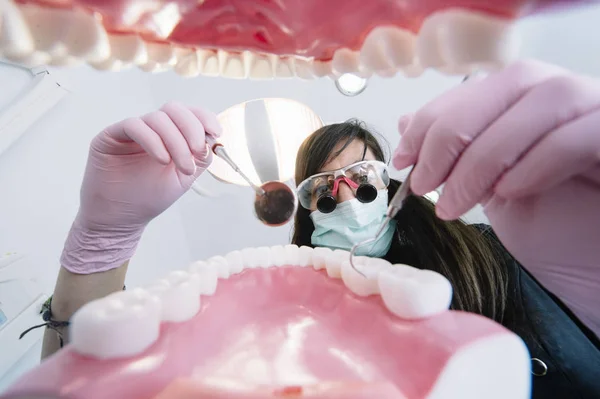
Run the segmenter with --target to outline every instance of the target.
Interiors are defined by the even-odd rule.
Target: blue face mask
[[[311,212],[310,216],[315,226],[315,230],[312,235],[311,240],[312,246],[325,247],[350,251],[354,244],[374,238],[384,220],[388,205],[388,197],[387,190],[379,190],[377,198],[372,203],[362,203],[355,199],[350,200],[340,203],[333,212],[325,214],[318,211]],[[358,247],[356,252],[359,256],[382,257],[387,253],[391,245],[397,221],[392,220],[374,243]]]

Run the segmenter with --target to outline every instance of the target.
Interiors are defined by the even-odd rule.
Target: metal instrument
[[[255,192],[255,201],[254,203],[255,213],[258,219],[265,224],[271,226],[280,226],[288,222],[293,216],[297,208],[297,197],[294,191],[284,183],[277,181],[269,181],[259,186],[253,183],[240,169],[234,161],[230,158],[222,144],[217,143],[212,146],[213,153],[218,156],[230,165],[250,186]]]
[[[391,220],[393,220],[400,210],[401,210],[405,200],[411,194],[410,187],[410,182],[412,173],[412,169],[391,200],[387,209],[385,218],[376,234],[373,238],[358,243],[353,246],[350,252],[350,264],[353,269],[364,277],[366,278],[366,275],[359,270],[353,262],[353,258],[357,249],[361,246],[375,242],[379,237]]]

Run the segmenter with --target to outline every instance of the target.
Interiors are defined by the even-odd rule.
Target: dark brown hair
[[[496,246],[477,228],[458,220],[446,222],[436,217],[433,203],[422,197],[410,196],[397,216],[397,232],[391,248],[385,258],[394,264],[403,263],[419,268],[433,270],[447,277],[453,286],[454,293],[451,308],[457,310],[462,310],[481,314],[501,323],[506,306],[508,278],[503,259]],[[363,123],[353,120],[322,127],[306,139],[299,149],[296,162],[295,177],[296,185],[313,174],[319,173],[324,164],[341,153],[353,140],[361,140],[372,152],[377,160],[387,162],[386,155],[375,135],[368,130]],[[311,246],[311,236],[314,229],[309,210],[299,207],[295,217],[292,244]],[[400,186],[400,182],[392,180],[388,189],[390,199]],[[344,143],[341,149],[334,154],[334,149],[340,143]]]

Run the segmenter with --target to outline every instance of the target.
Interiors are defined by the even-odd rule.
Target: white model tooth
[[[173,70],[179,75],[183,77],[197,77],[200,73],[200,61],[198,56],[198,52],[194,50],[190,50],[189,52],[182,53],[177,56],[178,61]]]
[[[63,41],[68,50],[69,56],[77,57],[87,61],[100,61],[108,58],[111,53],[110,45],[107,33],[100,21],[94,15],[80,10],[75,12],[69,11],[71,18],[71,24],[63,37]]]
[[[221,67],[221,75],[225,77],[231,78],[244,79],[247,75],[244,60],[243,54],[235,53],[229,53],[220,49],[218,52],[219,64]]]
[[[377,29],[377,28],[370,32],[363,43],[359,57],[361,66],[376,72],[389,69],[393,66],[392,65],[386,54],[386,44],[382,39],[382,31]]]
[[[110,44],[111,52],[111,58],[122,62],[125,64],[129,64],[142,65],[148,63],[148,53],[145,42],[137,35],[129,34],[111,34],[108,39]]]
[[[477,66],[463,65],[445,65],[447,66],[438,67],[437,70],[444,74],[453,76],[458,75],[467,75],[473,72],[476,67]]]
[[[410,32],[399,28],[391,27],[386,29],[387,38],[386,45],[387,43],[386,53],[393,66],[400,69],[414,66],[416,62],[416,36]]]
[[[138,288],[132,290],[120,291],[88,303],[78,310],[72,317],[69,329],[71,344],[75,351],[81,354],[103,359],[122,358],[136,355],[141,353],[159,338],[161,315],[161,302],[157,297],[142,289]]]
[[[28,26],[19,8],[11,1],[2,1],[0,4],[0,49],[5,57],[14,61],[30,56],[35,50],[34,41]]]
[[[417,63],[414,64],[403,68],[402,67],[401,71],[403,75],[410,78],[414,78],[418,77],[422,75],[424,71],[423,67],[421,66]]]
[[[430,317],[443,312],[449,308],[452,297],[452,287],[447,278],[436,272],[429,270],[422,270],[406,265],[395,265],[380,273],[378,279],[379,290],[384,303],[391,312],[404,319],[418,319]]]
[[[103,61],[97,62],[89,62],[89,65],[96,69],[106,71],[118,71],[122,70],[131,66],[131,64],[125,64],[121,61],[110,58]]]
[[[299,255],[299,248],[297,245],[293,244],[289,244],[284,246],[285,252],[285,257],[286,261],[285,265],[292,266],[296,266],[298,265]]]
[[[168,64],[162,64],[151,61],[148,61],[147,63],[137,66],[141,69],[146,72],[151,73],[158,73],[165,72],[171,69],[172,67]]]
[[[334,73],[341,75],[347,73],[356,73],[359,69],[359,53],[346,48],[342,48],[335,51],[332,61],[332,68]]]
[[[25,66],[32,67],[41,66],[39,65],[49,64],[51,61],[51,57],[47,53],[35,51],[30,54],[26,56],[22,57],[9,57],[8,54],[6,58],[8,58],[19,63]]]
[[[272,266],[271,255],[271,251],[269,247],[258,247],[256,250],[256,254],[258,261],[258,267],[267,268],[271,267]]]
[[[198,54],[201,74],[207,76],[212,76],[214,77],[219,76],[220,71],[219,64],[219,58],[217,55],[217,53],[211,50],[198,50]]]
[[[215,256],[208,259],[207,262],[209,266],[214,267],[217,271],[218,277],[222,279],[228,279],[231,273],[230,270],[229,265],[225,257],[221,256]]]
[[[100,21],[91,14],[79,9],[69,9],[42,7],[27,5],[21,8],[35,42],[36,49],[51,54],[53,58],[71,56],[90,61],[100,61],[110,57],[110,47],[107,34]]]
[[[287,252],[284,247],[284,246],[279,245],[277,246],[273,246],[270,248],[271,252],[270,257],[271,255],[271,262],[273,266],[285,266],[287,263]]]
[[[359,71],[353,74],[361,78],[367,79],[373,76],[374,72],[369,69],[363,66],[360,66],[359,64]]]
[[[148,56],[149,61],[152,61],[158,64],[169,65],[175,65],[177,60],[176,55],[175,48],[171,44],[163,43],[151,43],[146,43],[146,49]]]
[[[357,272],[352,266],[348,258],[343,261],[341,267],[341,277],[346,286],[355,294],[361,296],[366,296],[379,294],[378,277],[380,273],[392,267],[392,264],[383,259],[359,256],[355,256],[353,259],[354,264],[364,276]]]
[[[312,61],[307,60],[303,58],[295,58],[295,70],[296,76],[302,79],[308,80],[312,80],[315,76],[312,70]]]
[[[68,56],[53,57],[48,63],[53,66],[67,67],[71,67],[79,65],[83,63],[83,59],[82,59],[66,55]]]
[[[492,16],[487,14],[459,9],[448,9],[431,15],[423,23],[417,41],[417,53],[421,64],[427,67],[463,66],[478,67],[502,66],[514,60],[518,54],[518,38],[514,21],[504,18]]]
[[[175,65],[177,61],[175,52],[175,48],[171,45],[166,43],[146,43],[146,49],[148,56],[148,61],[144,64],[139,65],[142,70],[155,73],[165,71],[171,69]]]
[[[216,268],[203,261],[198,261],[191,264],[187,271],[191,274],[197,274],[199,277],[199,291],[201,295],[213,295],[216,291],[217,286],[218,282],[218,273]]]
[[[196,50],[190,48],[182,47],[174,47],[174,56],[176,61],[174,65],[178,64],[180,59],[192,54],[196,53]]]
[[[391,78],[395,76],[398,72],[398,70],[392,68],[387,70],[379,71],[377,73],[379,76],[387,78]]]
[[[315,60],[312,64],[312,73],[317,77],[323,77],[332,75],[332,62],[330,61],[319,61]]]
[[[329,277],[334,278],[341,278],[341,263],[349,259],[350,252],[342,250],[336,249],[327,257],[326,262],[326,270]]]
[[[196,273],[189,273],[185,271],[172,271],[166,278],[158,280],[156,283],[150,285],[145,289],[160,298],[162,305],[161,320],[171,322],[182,322],[190,319],[200,310],[200,275]]]
[[[257,249],[253,247],[248,247],[241,250],[244,264],[244,268],[252,269],[260,267],[260,263],[257,252]]]
[[[287,57],[283,58],[279,58],[276,63],[275,68],[275,76],[278,78],[290,78],[295,76],[295,59],[291,57]]]
[[[275,70],[276,56],[272,55],[265,55],[248,52],[246,55],[249,72],[249,77],[252,79],[273,79],[275,76]]]
[[[426,19],[421,27],[421,28],[417,37],[416,46],[416,51],[419,64],[426,68],[436,68],[444,66],[445,62],[442,56],[441,44],[438,35],[437,25],[434,24],[435,20]]]
[[[243,271],[245,262],[244,261],[244,257],[241,251],[235,250],[224,256],[229,266],[229,270],[230,274],[237,274]]]
[[[369,33],[363,44],[360,54],[360,63],[368,69],[381,73],[385,73],[390,74],[389,70],[395,70],[412,65],[415,60],[415,36],[411,33],[405,30],[394,27],[389,27],[382,26],[374,29]]]
[[[303,267],[311,266],[311,265],[313,261],[313,248],[306,246],[301,246],[300,248],[299,246],[297,265]]]
[[[331,249],[324,247],[317,247],[313,249],[312,260],[312,264],[315,270],[320,270],[326,268],[327,260],[332,254],[333,251]]]

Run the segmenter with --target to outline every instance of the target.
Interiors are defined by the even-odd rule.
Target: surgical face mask
[[[362,203],[356,199],[349,200],[338,204],[335,210],[329,214],[318,211],[311,212],[310,216],[315,226],[315,230],[312,235],[311,240],[312,246],[325,247],[350,251],[352,247],[356,244],[375,237],[384,220],[388,205],[388,198],[387,189],[379,190],[376,200],[369,203]],[[374,243],[358,247],[355,254],[361,256],[382,257],[387,253],[391,245],[397,221],[392,220]]]

